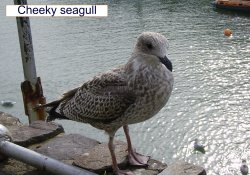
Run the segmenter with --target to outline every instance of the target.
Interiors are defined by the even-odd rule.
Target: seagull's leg
[[[129,134],[129,130],[128,125],[124,125],[123,127],[127,141],[128,147],[128,156],[129,162],[131,165],[142,166],[148,166],[147,161],[148,163],[149,158],[148,156],[144,156],[138,153],[136,153],[135,149],[132,148],[131,140]]]
[[[120,170],[117,164],[116,155],[115,157],[115,153],[114,149],[115,150],[113,142],[114,136],[110,136],[109,139],[109,141],[108,145],[111,155],[113,165],[112,163],[112,165],[113,171],[115,175],[135,175],[131,172],[127,172]]]

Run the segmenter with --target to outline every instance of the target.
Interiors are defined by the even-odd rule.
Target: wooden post
[[[39,104],[45,104],[46,102],[44,95],[43,97],[43,92],[41,82],[39,77],[37,77],[36,70],[34,55],[33,51],[32,38],[30,26],[30,22],[28,17],[16,17],[20,45],[22,60],[24,76],[25,81],[21,83],[21,88],[23,96],[23,98],[25,113],[29,118],[29,123],[36,120],[45,120],[46,114],[44,109],[34,110],[34,106],[35,107]],[[27,0],[14,0],[14,4],[17,5],[27,5]]]

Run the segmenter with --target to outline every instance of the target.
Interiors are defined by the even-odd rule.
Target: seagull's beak
[[[172,72],[172,68],[173,69],[171,61],[167,58],[167,56],[163,57],[159,57],[161,63],[164,64],[167,68],[168,69]]]

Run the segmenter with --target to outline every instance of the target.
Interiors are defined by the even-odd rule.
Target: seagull
[[[105,131],[109,136],[108,146],[111,154],[113,172],[117,175],[133,175],[132,172],[121,170],[118,167],[114,149],[115,149],[113,142],[116,131],[120,128],[123,127],[127,142],[128,160],[131,165],[142,166],[147,166],[149,158],[136,152],[132,145],[129,133],[129,129],[128,125],[142,122],[152,117],[160,111],[166,104],[172,92],[174,81],[172,71],[172,62],[166,57],[168,45],[167,39],[162,34],[151,32],[143,32],[138,38],[131,56],[126,64],[95,76],[81,86],[64,93],[62,98],[47,104],[38,106],[38,108],[46,106],[49,114],[48,121],[56,119],[67,119],[79,122],[88,123],[94,127]]]
[[[205,148],[204,150],[205,146],[200,144],[197,138],[194,140],[194,150],[197,151],[201,152],[201,153],[205,154]]]
[[[247,164],[246,166],[246,161],[244,158],[242,161],[242,166],[241,164],[240,170],[242,175],[247,175],[249,171],[248,168]]]
[[[13,107],[13,106],[16,102],[8,100],[2,100],[1,102],[2,106],[7,107]]]

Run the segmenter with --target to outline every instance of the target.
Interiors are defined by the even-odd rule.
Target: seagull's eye
[[[151,50],[153,47],[154,46],[150,43],[146,43],[147,48]]]

